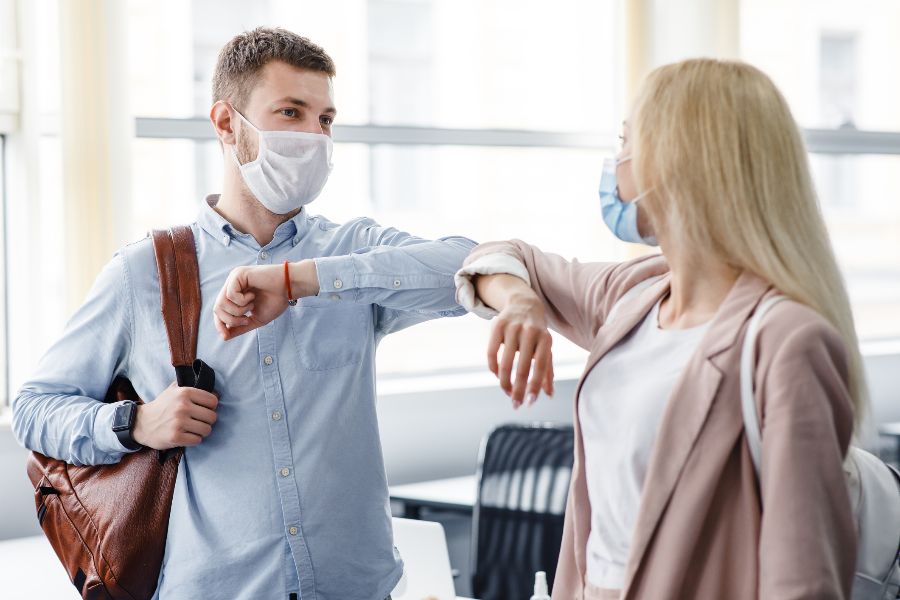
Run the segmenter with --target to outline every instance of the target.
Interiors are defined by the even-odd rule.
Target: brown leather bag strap
[[[153,230],[152,235],[159,276],[162,312],[168,335],[172,363],[174,367],[190,367],[196,358],[199,321],[201,301],[199,274],[194,237],[191,228],[186,226],[178,226],[168,230]]]

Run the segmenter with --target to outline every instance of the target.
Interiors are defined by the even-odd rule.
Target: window
[[[891,0],[867,0],[853,5],[837,0],[797,0],[787,3],[774,0],[757,0],[741,3],[741,56],[767,72],[783,92],[801,126],[806,127],[813,174],[829,232],[851,296],[858,332],[863,340],[900,337],[900,207],[896,201],[900,193],[900,84],[885,75],[894,69],[893,58],[900,55],[900,41],[892,27],[900,20],[900,4]]]
[[[0,362],[0,415],[9,401],[8,384],[10,377],[7,357],[9,345],[8,327],[7,226],[7,211],[9,195],[9,185],[7,174],[11,172],[9,156],[9,133],[15,129],[19,111],[19,66],[20,62],[19,43],[16,24],[16,12],[14,4],[8,0],[0,0]]]
[[[65,267],[60,257],[65,257],[61,154],[58,134],[59,82],[58,6],[49,0],[36,0],[28,3],[0,0],[0,135],[3,139],[2,174],[2,261],[2,297],[0,301],[2,320],[2,393],[6,401],[33,371],[42,353],[63,328],[67,315],[60,308],[65,290]]]
[[[376,214],[379,221],[430,238],[454,233],[479,240],[512,238],[549,239],[552,231],[563,233],[547,248],[564,255],[610,260],[625,258],[623,246],[613,240],[599,217],[599,201],[592,185],[605,152],[601,150],[546,147],[372,146],[357,144],[335,144],[334,171],[322,195],[309,208],[339,222],[363,214]],[[183,199],[200,197],[220,182],[222,159],[218,143],[163,139],[137,139],[134,145],[134,200],[132,235],[139,238],[148,227],[193,220],[198,203]],[[409,374],[435,370],[482,366],[489,324],[473,315],[433,321],[390,336],[379,346],[380,374]],[[580,349],[559,338],[554,347],[558,361],[580,361],[585,357]],[[403,168],[383,168],[414,164],[418,171],[412,185]],[[140,168],[141,164],[155,164],[154,170]],[[157,172],[165,172],[169,176],[160,182]],[[379,178],[366,177],[377,169]],[[422,194],[426,194],[427,206],[422,206]]]
[[[741,3],[741,56],[770,75],[784,94],[803,128],[833,128],[850,125],[861,130],[900,131],[900,85],[884,74],[890,73],[900,49],[900,42],[895,31],[900,18],[900,4],[892,0],[866,0],[852,4],[838,0],[793,0],[787,3],[776,0],[756,0]]]
[[[548,249],[572,256],[621,259],[625,251],[602,226],[596,189],[603,157],[613,151],[617,131],[606,130],[620,121],[616,34],[617,4],[565,0],[554,5],[503,0],[345,0],[338,2],[228,2],[201,0],[164,7],[148,0],[130,0],[127,5],[133,109],[138,118],[138,138],[134,143],[130,233],[137,238],[150,228],[193,219],[203,195],[219,190],[223,157],[208,122],[211,78],[217,52],[235,33],[261,24],[281,26],[305,35],[325,48],[337,63],[336,93],[339,115],[335,130],[334,171],[321,197],[308,209],[338,222],[363,215],[421,236],[463,235],[479,241],[509,237],[541,239]],[[379,375],[398,375],[482,367],[489,324],[471,315],[426,323],[389,337],[378,347]],[[560,338],[554,345],[558,361],[582,361],[584,352]]]
[[[537,241],[544,249],[585,260],[623,260],[631,252],[604,230],[596,192],[602,159],[614,151],[618,126],[624,115],[623,2],[487,0],[268,0],[250,3],[233,0],[129,0],[109,6],[127,33],[127,88],[136,134],[131,143],[130,196],[124,197],[119,232],[122,242],[142,237],[148,229],[193,220],[204,195],[218,191],[223,159],[207,119],[212,71],[219,48],[236,33],[259,25],[276,25],[301,33],[324,47],[338,64],[335,85],[339,116],[335,129],[335,168],[327,188],[310,209],[338,222],[363,215],[422,236],[465,235],[479,241],[516,237]],[[837,0],[758,0],[740,3],[740,55],[773,76],[805,131],[822,207],[851,296],[861,338],[900,338],[900,204],[892,201],[900,192],[900,83],[886,76],[900,47],[891,25],[900,21],[900,5],[893,0],[866,0],[854,8]],[[40,354],[63,327],[65,315],[53,309],[65,283],[64,267],[51,259],[64,253],[65,220],[34,217],[64,214],[59,126],[60,98],[59,4],[51,0],[25,3],[32,66],[21,73],[39,112],[40,132],[28,158],[39,156],[36,181],[27,201],[9,203],[9,281],[32,280],[46,292],[39,299],[12,287],[9,313],[46,314],[49,320],[10,319],[8,331],[18,350],[10,359],[10,381],[17,385],[31,370]],[[473,316],[430,322],[389,337],[379,348],[379,373],[383,378],[482,369],[489,324]],[[559,372],[585,359],[581,350],[558,338],[554,346]],[[14,141],[11,154],[18,167],[7,169],[11,197],[19,198],[20,162],[26,159]],[[42,247],[30,248],[27,240],[39,233]]]
[[[335,60],[338,73],[335,84],[340,124],[410,125],[447,128],[503,128],[554,131],[605,131],[620,115],[617,29],[619,2],[560,1],[553,4],[512,0],[264,0],[250,4],[237,0],[193,0],[189,2],[128,0],[126,4],[132,111],[138,117],[207,117],[212,73],[218,50],[235,34],[259,25],[280,26],[304,35],[324,47]]]
[[[858,80],[857,57],[858,35],[854,33],[838,34],[823,32],[820,38],[819,65],[819,88],[820,122],[835,127],[853,128],[856,121],[858,108]]]

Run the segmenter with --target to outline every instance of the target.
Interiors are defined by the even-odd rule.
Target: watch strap
[[[114,428],[113,430],[119,441],[125,448],[132,451],[141,449],[143,447],[133,439],[132,432],[136,416],[137,404],[131,401],[127,401],[117,408],[117,411],[121,410],[130,404],[131,411],[128,426],[127,428]]]

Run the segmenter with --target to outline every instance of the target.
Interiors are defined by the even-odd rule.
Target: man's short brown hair
[[[229,101],[239,109],[243,108],[265,65],[274,61],[281,61],[296,67],[324,73],[332,77],[336,74],[334,62],[323,49],[306,38],[281,28],[259,27],[235,36],[223,47],[218,56],[212,83],[213,103],[222,100]]]

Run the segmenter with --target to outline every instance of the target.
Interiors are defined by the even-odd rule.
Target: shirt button
[[[281,420],[282,416],[281,412],[279,411],[275,411],[272,415],[272,420],[277,421]]]
[[[290,535],[294,536],[297,535],[298,532],[298,528],[294,526],[289,527],[289,531]]]
[[[280,474],[284,477],[287,477],[290,473],[290,469],[288,468],[283,468],[280,470]]]
[[[273,357],[269,355],[266,355],[264,358],[264,363],[267,365],[272,365],[274,361]]]
[[[228,246],[230,243],[231,238],[227,235],[224,235],[222,238],[222,243],[226,246]]]
[[[340,289],[343,287],[343,283],[340,279],[336,279],[333,283],[334,288],[336,289]]]
[[[340,295],[338,294],[332,294],[330,297],[331,300],[334,301],[340,300]]]
[[[268,258],[268,253],[265,251],[261,251],[259,254],[260,259],[262,259],[264,260]]]
[[[398,289],[401,285],[401,281],[399,279],[395,279],[393,282],[393,286]]]
[[[295,237],[294,239],[293,237],[293,245],[297,245],[298,244],[300,240],[299,237]]]

